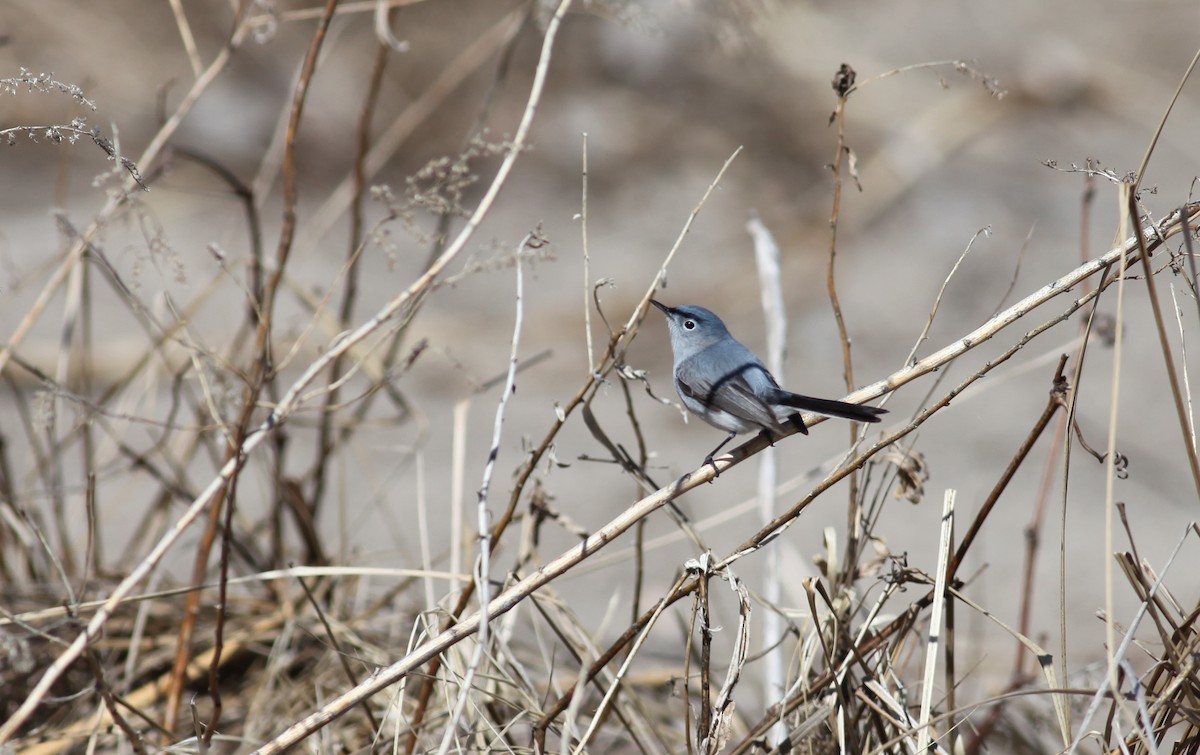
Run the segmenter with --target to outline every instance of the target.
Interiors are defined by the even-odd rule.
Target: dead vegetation
[[[642,391],[660,401],[663,388],[626,359],[707,192],[628,312],[602,306],[601,282],[583,274],[588,366],[564,394],[540,397],[548,419],[524,435],[516,469],[501,467],[501,448],[517,445],[505,420],[520,375],[546,359],[526,349],[525,287],[567,284],[526,278],[550,253],[534,213],[527,234],[477,257],[477,234],[531,143],[564,26],[575,20],[569,2],[515,4],[386,125],[377,122],[385,67],[405,46],[381,33],[366,71],[360,111],[342,114],[354,141],[353,168],[316,206],[300,202],[299,141],[334,14],[379,13],[385,28],[393,7],[331,0],[322,8],[280,11],[240,2],[222,46],[201,52],[184,5],[171,4],[193,78],[136,159],[78,118],[59,126],[16,125],[1,131],[12,141],[71,142],[86,134],[115,165],[100,181],[106,200],[85,225],[58,214],[62,250],[14,283],[28,306],[4,311],[0,371],[6,395],[0,465],[0,745],[21,752],[343,751],[444,752],[1200,752],[1197,595],[1190,593],[1200,530],[1174,532],[1175,550],[1139,551],[1137,528],[1112,486],[1126,471],[1116,424],[1089,438],[1075,417],[1083,362],[1112,358],[1111,417],[1116,416],[1123,339],[1158,341],[1179,424],[1162,428],[1161,457],[1196,483],[1173,493],[1188,506],[1200,496],[1185,338],[1198,292],[1193,243],[1200,205],[1181,195],[1157,218],[1144,206],[1143,167],[1128,177],[1083,166],[1085,214],[1097,192],[1119,193],[1128,209],[1114,223],[1116,243],[931,349],[926,341],[959,265],[949,270],[905,364],[885,377],[861,375],[842,316],[835,259],[842,190],[858,181],[856,157],[845,143],[846,105],[886,75],[859,82],[848,65],[833,80],[832,217],[826,286],[839,326],[846,389],[855,401],[917,395],[883,430],[857,430],[823,475],[778,481],[773,466],[760,493],[780,499],[761,523],[746,515],[725,524],[740,544],[718,552],[705,543],[714,526],[691,518],[673,502],[737,464],[774,462],[766,439],[752,438],[712,465],[665,479],[643,432]],[[1070,352],[1030,366],[1044,374],[1045,405],[989,474],[990,492],[976,507],[930,476],[920,442],[928,421],[1054,330],[1076,329]],[[284,25],[308,34],[277,133],[255,181],[242,178],[215,153],[176,144],[177,130],[249,42]],[[431,345],[416,327],[429,300],[465,276],[515,280],[512,319],[476,324],[508,347],[496,377],[459,396],[450,411],[414,400],[405,382]],[[1060,480],[1082,464],[1108,481],[1107,500],[1090,502],[1106,522],[1105,569],[1061,561],[1060,580],[1107,580],[1105,663],[1069,665],[1088,653],[1032,618],[1036,603],[1057,604],[1065,628],[1062,587],[1037,579],[1072,494]],[[188,299],[151,290],[142,268],[179,280],[183,268],[147,197],[188,165],[188,177],[239,203],[240,232],[204,240],[212,277],[187,284]],[[403,567],[371,565],[332,523],[355,519],[346,479],[385,477],[363,460],[379,448],[409,457],[418,492],[388,498],[419,546]],[[463,78],[483,72],[491,82],[459,154],[427,160],[401,190],[375,184],[375,175]],[[1010,578],[1022,609],[1000,616],[976,595],[968,565],[999,504],[1016,496],[1037,501]],[[556,487],[556,444],[566,428],[585,428],[605,464],[598,486],[638,499],[600,527],[566,503],[572,491]],[[820,496],[846,495],[846,528],[827,527],[816,575],[795,586],[806,602],[781,602],[783,536]],[[879,525],[885,506],[941,507],[937,557],[910,564]],[[976,684],[967,626],[975,619],[1004,634],[1016,660],[1005,686]],[[350,236],[331,280],[295,273],[297,247],[348,215]],[[444,501],[424,495],[422,443],[433,424],[450,434],[455,491]],[[538,50],[519,119],[488,132],[494,98],[509,90],[520,42]],[[398,247],[424,245],[420,269],[385,298],[365,294],[364,257],[408,265]],[[582,592],[568,579],[618,548],[633,601]],[[751,223],[768,314],[782,320],[778,250],[765,221]],[[92,109],[80,88],[23,70],[3,84],[0,99],[56,95]],[[668,518],[695,555],[682,563],[660,559],[644,528],[650,518]],[[138,346],[113,358],[114,340],[93,324],[97,307],[118,307]],[[1132,303],[1153,310],[1153,332],[1129,333],[1119,324]],[[57,352],[46,362],[29,350],[58,310]],[[105,235],[122,223],[144,240],[131,262]],[[378,433],[409,428],[413,447],[398,451]],[[225,328],[196,328],[198,312],[223,309]],[[774,564],[762,585],[739,575],[756,560]],[[1032,491],[1013,480],[1038,463],[1047,471]],[[467,458],[467,437],[488,439],[485,458]],[[995,90],[995,82],[962,62],[949,66]],[[581,217],[587,256],[586,139]],[[601,413],[599,395],[616,396],[622,412]],[[441,543],[430,520],[449,518],[452,526]],[[737,152],[711,178],[714,191]],[[1100,335],[1109,309],[1119,325]]]

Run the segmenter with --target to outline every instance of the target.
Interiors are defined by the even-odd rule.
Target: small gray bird
[[[782,434],[788,424],[805,435],[808,431],[798,410],[863,422],[879,422],[884,409],[801,395],[782,389],[759,358],[733,337],[719,317],[704,307],[687,305],[671,308],[655,300],[650,302],[666,315],[674,358],[674,385],[685,407],[705,421],[730,434],[706,457],[706,464],[712,464],[715,454],[739,433],[761,430],[772,440]]]

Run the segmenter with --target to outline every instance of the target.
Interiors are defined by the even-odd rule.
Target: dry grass
[[[1115,245],[918,358],[959,266],[950,271],[905,365],[861,388],[838,294],[837,255],[843,181],[857,181],[855,157],[843,141],[854,98],[866,96],[847,67],[835,79],[832,220],[826,289],[838,323],[847,391],[859,401],[922,388],[915,410],[874,432],[853,427],[843,456],[818,480],[765,481],[763,493],[787,502],[755,525],[748,516],[726,525],[741,544],[720,554],[705,544],[710,525],[689,520],[673,501],[769,450],[761,437],[663,485],[633,397],[652,385],[625,359],[688,231],[710,196],[701,196],[638,303],[621,317],[600,307],[600,284],[584,274],[588,359],[571,396],[528,441],[515,471],[498,465],[518,375],[541,361],[524,350],[523,271],[548,255],[538,230],[485,261],[463,260],[529,144],[569,4],[520,6],[500,19],[384,128],[376,122],[385,67],[399,46],[383,34],[369,62],[360,112],[345,115],[356,158],[345,180],[313,203],[301,204],[298,141],[334,13],[372,13],[376,3],[328,3],[318,12],[271,17],[243,2],[223,46],[205,51],[181,2],[171,6],[193,79],[136,159],[78,117],[60,126],[17,125],[1,133],[60,142],[87,135],[113,162],[105,202],[84,227],[59,214],[62,252],[19,283],[30,305],[6,324],[0,369],[9,397],[0,460],[0,745],[24,752],[280,751],[294,744],[318,752],[1054,752],[1059,751],[1200,752],[1197,596],[1171,592],[1174,574],[1193,571],[1200,529],[1180,531],[1175,551],[1141,553],[1127,510],[1108,486],[1105,574],[1063,561],[1059,579],[1108,580],[1106,664],[1082,668],[1067,663],[1084,648],[1048,646],[1030,606],[1061,600],[1061,588],[1035,579],[1056,504],[1064,517],[1070,492],[1053,481],[1095,454],[1110,482],[1125,473],[1116,424],[1123,338],[1159,338],[1179,427],[1163,428],[1162,457],[1190,470],[1197,489],[1177,492],[1188,503],[1200,498],[1185,340],[1191,305],[1158,291],[1173,274],[1196,299],[1195,231],[1200,205],[1180,196],[1173,213],[1154,220],[1139,202],[1139,181],[1083,168],[1091,195],[1111,185],[1129,198]],[[900,499],[934,508],[918,432],[955,399],[1066,321],[1078,327],[1071,353],[1044,367],[1045,407],[1023,436],[1003,439],[1012,454],[980,507],[964,508],[953,490],[944,490],[936,569],[924,572],[888,548],[881,513]],[[277,131],[253,182],[241,179],[217,157],[175,144],[176,132],[252,37],[291,24],[310,34]],[[514,323],[485,323],[511,350],[497,377],[440,414],[409,397],[404,382],[430,345],[412,335],[425,305],[457,279],[482,274],[516,277]],[[145,237],[139,263],[172,273],[174,251],[141,197],[186,163],[242,203],[246,226],[234,242],[209,243],[215,273],[184,302],[149,292],[106,242],[105,229],[128,222]],[[415,427],[415,493],[400,509],[418,545],[404,569],[341,564],[349,549],[321,523],[345,516],[344,479],[361,472],[378,425]],[[1022,610],[1014,618],[981,605],[965,568],[998,505],[1016,495],[1037,500],[1018,565]],[[460,154],[430,161],[400,190],[372,186],[376,174],[467,76],[496,65]],[[560,432],[583,426],[607,453],[604,489],[639,490],[636,503],[593,530],[556,504],[552,474]],[[1075,420],[1082,365],[1095,348],[1099,303],[1152,308],[1155,334],[1115,333],[1110,434],[1093,452]],[[781,604],[781,537],[819,497],[845,492],[850,506],[846,531],[829,528],[817,576],[800,584],[805,604]],[[361,291],[364,254],[392,255],[397,236],[426,243],[425,263],[397,294],[371,301]],[[962,655],[973,616],[1000,628],[1018,659],[1005,686],[984,688]],[[501,139],[484,131],[496,94],[506,89],[517,43],[535,32],[541,40],[524,106]],[[348,214],[351,237],[334,280],[305,280],[294,271],[296,245]],[[633,604],[576,592],[561,580],[617,549],[633,563]],[[425,495],[422,438],[431,422],[448,429],[456,488],[446,501]],[[96,307],[115,307],[139,330],[138,349],[111,366],[111,341],[91,326]],[[695,553],[683,564],[657,560],[643,526],[662,508]],[[0,98],[60,96],[94,109],[78,87],[23,71],[0,90]],[[783,308],[768,221],[752,228],[764,260],[764,302],[778,329]],[[46,327],[53,304],[62,309],[52,367],[26,353],[33,334]],[[200,332],[191,318],[214,302],[230,303],[223,332]],[[501,390],[485,431],[467,423],[468,410]],[[765,586],[739,577],[743,564],[760,558],[774,565]],[[1042,461],[1040,490],[1013,490],[1015,477]],[[603,416],[596,398],[607,390],[624,402],[624,416]],[[490,438],[486,459],[468,458],[464,448],[475,432]],[[439,543],[430,520],[450,513],[450,537]],[[278,224],[265,220],[267,200],[278,201]],[[1137,611],[1118,615],[1118,602],[1131,598]],[[737,152],[712,177],[715,188]]]

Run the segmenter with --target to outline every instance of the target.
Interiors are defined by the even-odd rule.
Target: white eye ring
[[[688,330],[693,330],[696,326],[695,322],[691,320],[686,320],[684,323],[684,328]]]

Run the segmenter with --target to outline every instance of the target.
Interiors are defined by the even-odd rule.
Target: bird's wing
[[[781,425],[773,409],[753,387],[757,384],[777,386],[763,364],[747,350],[724,359],[714,357],[711,349],[696,354],[680,363],[674,372],[679,391],[705,406],[722,411],[765,428],[775,429]],[[703,364],[703,369],[697,369],[697,364]]]

